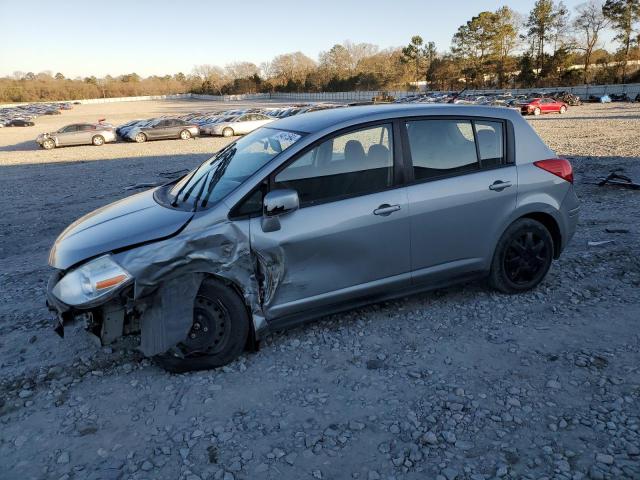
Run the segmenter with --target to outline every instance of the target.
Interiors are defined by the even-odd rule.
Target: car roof
[[[519,111],[501,107],[494,107],[471,105],[441,104],[404,104],[393,104],[358,106],[321,110],[280,119],[270,124],[268,128],[314,133],[325,129],[331,126],[346,123],[363,123],[369,120],[374,121],[390,118],[409,116],[428,116],[447,115],[474,116],[512,119],[520,115]]]

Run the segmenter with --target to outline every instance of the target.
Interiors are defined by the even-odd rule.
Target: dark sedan
[[[5,124],[8,127],[24,127],[33,126],[36,124],[32,121],[21,119],[14,119],[12,120],[11,120]]]
[[[167,118],[161,118],[137,125],[124,134],[124,138],[141,143],[148,140],[165,139],[178,139],[187,140],[193,137],[199,136],[200,131],[197,125],[179,119]]]

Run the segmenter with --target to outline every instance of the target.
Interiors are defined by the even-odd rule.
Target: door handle
[[[401,209],[400,205],[395,205],[383,204],[373,211],[374,216],[375,215],[383,216],[387,216],[396,211],[398,211]]]
[[[507,188],[512,186],[512,183],[509,181],[504,181],[498,180],[489,186],[490,190],[499,192]]]

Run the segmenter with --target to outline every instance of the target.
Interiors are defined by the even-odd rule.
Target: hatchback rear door
[[[259,260],[260,275],[265,279],[264,309],[267,319],[286,322],[286,316],[382,294],[410,284],[410,260],[409,229],[406,188],[397,181],[398,148],[391,123],[383,123],[354,129],[327,137],[303,152],[270,177],[271,189],[295,189],[300,197],[300,209],[279,217],[280,227],[277,231],[264,232],[260,216],[251,219],[251,245]]]
[[[505,221],[515,208],[517,191],[517,172],[513,156],[512,129],[505,120],[460,118],[407,119],[404,123],[405,152],[411,161],[407,173],[410,183],[407,188],[410,218],[412,282],[417,283],[440,283],[454,276],[486,271],[489,267],[496,244],[505,226]]]

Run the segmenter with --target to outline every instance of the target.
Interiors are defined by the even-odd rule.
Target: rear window
[[[479,166],[473,134],[473,127],[471,121],[463,120],[421,120],[407,122],[406,125],[414,172],[415,180],[434,178],[454,173],[477,170]]]
[[[475,125],[481,164],[483,167],[499,165],[503,163],[504,155],[504,143],[503,124],[500,122],[484,121],[476,121]]]
[[[468,172],[500,165],[504,163],[504,140],[503,123],[499,121],[472,120],[462,119],[409,120],[405,125],[409,142],[415,180],[419,180],[435,178]]]

